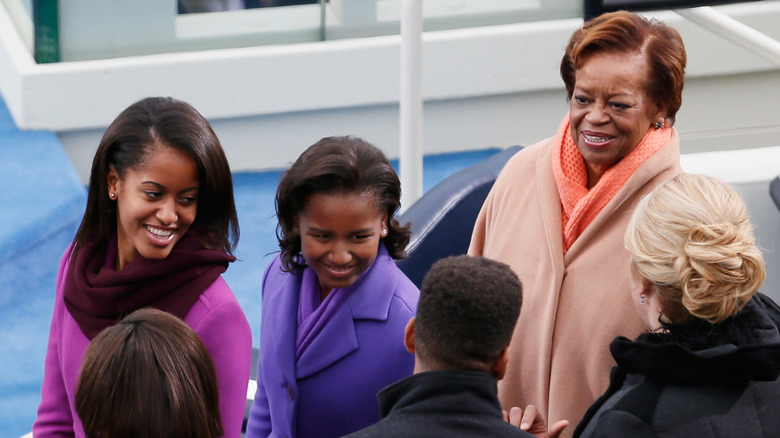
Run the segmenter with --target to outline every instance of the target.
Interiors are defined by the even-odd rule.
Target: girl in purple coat
[[[217,371],[220,412],[227,437],[240,437],[251,361],[251,332],[244,314],[221,275],[235,258],[231,254],[239,235],[229,166],[216,136],[206,120],[191,105],[169,98],[146,98],[130,106],[115,119],[105,132],[93,161],[86,211],[73,242],[63,256],[59,270],[42,387],[42,398],[33,430],[35,438],[55,436],[85,436],[75,409],[75,389],[83,354],[92,339],[105,328],[117,323],[123,316],[143,307],[154,307],[176,315],[194,329],[210,353]]]
[[[329,137],[309,147],[283,175],[276,194],[280,253],[267,269],[264,277],[260,351],[257,377],[258,385],[247,428],[246,438],[273,437],[340,437],[379,421],[376,393],[385,386],[411,374],[415,358],[403,346],[404,327],[415,313],[419,291],[396,266],[394,260],[402,257],[410,236],[410,225],[401,226],[393,216],[400,206],[400,181],[383,153],[369,143],[353,137]]]

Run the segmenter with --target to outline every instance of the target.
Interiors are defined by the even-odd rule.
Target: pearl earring
[[[383,237],[387,235],[388,233],[388,232],[387,228],[382,228],[381,233]]]
[[[646,295],[643,293],[641,294],[640,295],[640,304],[644,304],[645,302]]]
[[[109,195],[112,199],[115,198],[116,194],[115,196],[115,193],[110,193],[110,195]]]

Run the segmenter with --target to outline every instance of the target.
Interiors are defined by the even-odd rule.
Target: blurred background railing
[[[137,0],[130,2],[119,0],[71,0],[64,2],[56,0],[2,0],[18,31],[40,62],[78,61],[160,53],[283,44],[398,34],[400,30],[401,0],[293,0]],[[425,0],[423,8],[425,30],[431,31],[577,17],[581,16],[581,3],[576,0]]]

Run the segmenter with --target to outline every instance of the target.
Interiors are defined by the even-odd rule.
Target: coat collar
[[[545,150],[538,155],[536,166],[536,174],[539,179],[536,185],[538,193],[537,198],[541,204],[542,218],[545,229],[545,234],[552,257],[551,261],[555,267],[558,279],[562,277],[565,268],[563,260],[562,215],[561,201],[552,169],[552,155],[553,149],[550,138],[545,144]]]
[[[340,308],[336,311],[317,337],[301,356],[296,365],[296,378],[303,378],[312,375],[329,366],[359,348],[354,321],[363,319],[383,321],[388,318],[390,305],[396,289],[398,270],[393,259],[389,255],[384,245],[380,244],[376,260],[365,274],[358,279],[354,289]]]
[[[395,413],[403,414],[407,412],[436,411],[439,416],[449,415],[458,416],[491,416],[501,420],[501,409],[497,395],[497,383],[494,377],[486,372],[462,370],[438,370],[418,373],[398,381],[382,389],[377,395],[381,417],[384,418]]]
[[[747,380],[772,381],[780,377],[780,326],[780,308],[769,298],[758,292],[738,314],[718,324],[710,324],[702,320],[697,320],[685,326],[672,327],[669,333],[645,333],[634,342],[620,336],[609,346],[618,365],[630,373],[637,373],[662,381],[685,383],[718,381],[722,382]]]

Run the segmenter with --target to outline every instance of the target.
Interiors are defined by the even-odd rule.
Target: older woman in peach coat
[[[672,126],[681,101],[686,54],[679,34],[667,26],[627,12],[616,12],[593,19],[573,34],[561,63],[561,72],[570,100],[570,111],[561,124],[556,135],[520,151],[505,166],[485,202],[475,224],[469,253],[507,262],[516,272],[524,285],[524,305],[510,346],[510,359],[506,375],[499,385],[499,397],[504,408],[534,404],[550,425],[564,419],[576,423],[592,403],[608,386],[610,369],[614,364],[607,345],[618,335],[635,337],[644,329],[626,292],[631,288],[630,257],[623,244],[623,236],[632,211],[642,197],[664,181],[680,173],[678,133]]]

